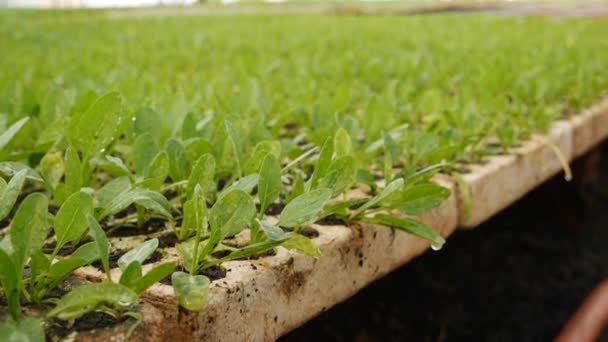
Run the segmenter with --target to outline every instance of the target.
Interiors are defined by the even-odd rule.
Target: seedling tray
[[[348,226],[338,225],[312,225],[318,236],[312,239],[324,255],[318,260],[278,247],[276,254],[254,260],[224,262],[225,276],[212,281],[207,308],[200,312],[188,312],[178,307],[171,285],[156,284],[143,295],[139,309],[145,320],[130,339],[136,341],[194,340],[217,341],[261,341],[274,340],[336,304],[345,300],[369,283],[418,256],[430,247],[427,241],[383,226],[360,224]],[[522,197],[528,192],[562,170],[562,165],[550,144],[555,145],[566,160],[570,161],[584,154],[608,137],[608,99],[604,99],[587,110],[568,119],[555,122],[546,135],[536,135],[509,154],[489,157],[481,165],[468,165],[470,172],[463,176],[467,194],[448,176],[440,175],[435,178],[436,182],[452,190],[452,195],[441,206],[422,216],[421,220],[447,238],[457,229],[472,229]],[[77,341],[124,339],[128,327],[125,323],[114,327],[71,335]],[[103,280],[103,273],[92,266],[77,271],[77,277],[92,281]],[[146,236],[113,238],[113,245],[138,244]],[[165,248],[156,263],[179,260],[173,248]],[[117,280],[121,272],[114,268],[113,275]],[[352,191],[353,197],[362,195]],[[152,236],[163,236],[162,231]]]

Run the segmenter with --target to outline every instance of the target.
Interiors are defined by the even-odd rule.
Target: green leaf
[[[182,261],[183,266],[185,270],[191,273],[196,273],[196,269],[191,269],[192,264],[193,266],[195,244],[197,239],[193,238],[189,240],[175,245],[176,250]],[[213,245],[209,245],[210,241],[211,240],[207,240],[205,244],[205,248],[199,252],[198,260],[204,259],[205,249],[209,249],[210,252],[207,255],[211,254],[221,239],[221,231],[219,234],[215,234],[220,237],[216,239],[218,241]],[[212,234],[213,237],[213,231]]]
[[[203,195],[208,196],[211,192],[215,190],[215,180],[214,182],[216,164],[215,159],[212,154],[203,154],[197,161],[191,171],[186,188],[187,198],[191,198],[194,193],[194,190],[197,185],[201,187]]]
[[[251,174],[240,179],[233,183],[228,187],[221,192],[218,196],[218,201],[227,194],[235,190],[239,190],[244,192],[250,194],[258,183],[259,176],[256,172],[255,174]]]
[[[65,169],[63,158],[61,152],[49,152],[42,158],[39,165],[41,174],[45,181],[48,185],[51,191],[54,191],[64,175]]]
[[[303,176],[299,173],[295,174],[294,179],[291,191],[288,196],[286,202],[289,203],[294,199],[303,194],[305,190],[305,184]]]
[[[8,184],[1,190],[0,195],[0,220],[2,220],[8,216],[16,202],[20,192],[23,187],[26,178],[27,170],[21,170],[16,174],[12,177]]]
[[[405,186],[408,187],[420,183],[428,182],[432,177],[434,175],[442,169],[446,165],[443,163],[438,164],[434,164],[419,170],[414,170],[410,173],[403,173],[403,177],[405,181]]]
[[[195,137],[197,138],[192,138],[184,142],[186,150],[187,157],[189,161],[197,161],[202,156],[206,154],[212,154],[214,150],[213,145],[209,141],[199,137]]]
[[[100,97],[84,112],[73,115],[67,130],[67,137],[72,146],[88,155],[95,155],[106,152],[103,150],[120,134],[119,129],[122,125],[123,120],[122,107],[122,99],[119,93],[115,92],[111,92]]]
[[[236,130],[230,121],[226,120],[224,122],[227,135],[229,143],[233,150],[234,156],[235,165],[236,169],[234,174],[238,177],[242,176],[242,171],[243,159],[241,150],[241,146],[237,131]]]
[[[415,151],[414,153],[416,157],[414,162],[418,162],[425,159],[426,157],[436,150],[439,144],[439,138],[435,134],[431,133],[420,133],[415,135]]]
[[[298,196],[285,206],[281,214],[278,225],[284,227],[293,227],[306,226],[315,222],[319,217],[324,206],[331,197],[332,193],[331,189],[321,188],[320,189],[316,189]]]
[[[441,186],[433,184],[423,184],[408,188],[397,196],[391,196],[385,200],[383,204],[391,208],[395,208],[408,215],[420,215],[438,206],[446,199],[450,196],[450,190]]]
[[[109,259],[110,249],[111,248],[109,240],[107,238],[105,233],[99,224],[93,216],[87,214],[87,219],[89,227],[89,234],[93,239],[95,243],[96,249],[100,259],[108,280],[111,280],[110,273]]]
[[[339,128],[334,137],[334,148],[335,154],[337,158],[347,155],[353,155],[353,150],[352,141],[350,136],[347,131],[343,128]]]
[[[31,254],[29,265],[31,273],[31,279],[37,279],[41,275],[48,272],[51,265],[51,261],[47,255],[42,252],[42,250],[38,250]]]
[[[65,173],[66,197],[80,190],[83,185],[83,172],[81,162],[77,152],[71,148],[66,149]]]
[[[3,340],[7,342],[42,342],[46,341],[45,335],[41,319],[28,318],[20,321],[8,321],[0,325],[0,336],[2,336]]]
[[[16,122],[8,128],[5,132],[0,135],[0,150],[4,149],[4,148],[13,138],[29,120],[29,117],[24,117]]]
[[[69,276],[77,269],[90,263],[87,260],[75,257],[71,257],[66,259],[61,260],[51,265],[48,272],[47,277],[45,289],[45,293],[59,285],[63,281]]]
[[[183,144],[180,140],[174,139],[173,138],[166,141],[165,146],[165,150],[167,154],[169,163],[169,174],[172,180],[176,182],[186,179],[188,175],[189,171],[189,165],[187,157],[185,148]]]
[[[281,246],[288,249],[297,251],[299,253],[316,258],[320,258],[322,255],[320,249],[314,244],[312,240],[307,237],[297,233],[290,233],[288,239],[281,244]]]
[[[26,175],[26,179],[31,180],[37,182],[43,183],[44,181],[40,174],[34,170],[30,167],[22,163],[16,162],[6,161],[8,162],[0,162],[0,174],[4,174],[7,177],[14,177],[18,173],[23,170],[27,171]]]
[[[203,260],[214,252],[224,236],[221,228],[214,229],[212,227],[209,238],[205,242],[203,247],[200,253],[197,258],[197,260]],[[180,245],[182,246],[180,255],[184,260],[186,269],[192,264],[192,260],[194,255],[194,239]],[[188,250],[190,251],[187,256],[184,252],[187,252],[189,246],[193,247]],[[189,270],[194,272],[197,270]],[[180,248],[177,249],[180,251]]]
[[[127,177],[120,177],[112,180],[103,186],[96,196],[98,202],[97,206],[103,208],[107,208],[111,206],[111,202],[122,195],[129,191],[132,187],[131,183]]]
[[[178,303],[184,308],[190,311],[201,311],[206,306],[208,297],[210,282],[208,278],[202,275],[192,275],[182,272],[175,272],[172,276],[172,284]]]
[[[176,262],[167,262],[169,263],[164,263],[155,267],[147,273],[136,282],[132,288],[138,294],[142,293],[154,284],[159,282],[170,274],[175,270],[176,266]]]
[[[313,174],[311,180],[311,188],[315,190],[318,181],[326,175],[331,164],[332,159],[334,150],[334,146],[333,142],[331,138],[327,138],[321,149],[320,153],[319,158],[315,166]]]
[[[153,136],[149,133],[145,133],[138,136],[133,145],[131,153],[131,159],[133,162],[135,172],[139,175],[143,175],[145,170],[151,163],[157,155],[159,151],[156,141]]]
[[[133,128],[136,135],[148,133],[153,137],[157,138],[161,135],[162,129],[162,120],[161,116],[157,112],[152,109],[147,107],[142,107],[136,114]]]
[[[131,289],[133,289],[137,283],[143,275],[142,267],[139,262],[135,261],[128,264],[127,268],[122,270],[123,272],[120,278],[119,283]]]
[[[196,123],[197,121],[195,116],[192,112],[188,112],[183,119],[181,133],[184,140],[196,137],[198,134],[196,128]]]
[[[80,239],[85,234],[88,229],[88,225],[86,215],[91,215],[93,211],[93,201],[91,196],[82,192],[76,192],[69,197],[63,204],[57,213],[54,220],[54,229],[57,243],[55,251],[59,251],[66,243]]]
[[[332,189],[332,198],[344,192],[350,188],[356,179],[356,174],[357,170],[356,165],[356,161],[354,157],[349,155],[345,155],[333,161],[330,166],[325,177],[320,182],[319,186],[322,188],[327,188]]]
[[[90,160],[90,165],[99,169],[105,171],[111,175],[116,177],[125,176],[131,176],[131,173],[122,160],[122,159],[108,155],[100,157],[95,157]]]
[[[10,239],[13,246],[13,259],[17,272],[18,279],[21,279],[22,273],[28,259],[34,252],[39,250],[43,247],[48,231],[49,226],[47,222],[48,206],[48,200],[46,196],[40,193],[32,193],[26,197],[19,207],[11,223]]]
[[[133,189],[127,197],[132,198],[134,202],[148,210],[154,212],[163,216],[167,218],[173,218],[170,212],[171,206],[167,199],[159,192],[139,188],[137,189]]]
[[[82,245],[77,250],[72,253],[72,258],[77,258],[85,260],[88,264],[92,263],[100,258],[100,257],[96,240]],[[88,225],[88,219],[87,222]]]
[[[167,153],[164,151],[160,151],[154,158],[149,165],[149,166],[144,169],[144,178],[149,179],[155,179],[159,183],[159,187],[165,180],[169,174],[169,159]]]
[[[286,239],[286,235],[287,235],[281,228],[275,225],[269,223],[265,221],[260,221],[259,219],[255,219],[256,222],[265,234],[269,240],[276,241],[283,241]]]
[[[233,236],[242,231],[251,220],[255,214],[256,209],[251,196],[241,190],[232,190],[214,204],[210,211],[209,219],[212,230],[220,230],[223,237]]]
[[[381,193],[377,195],[368,201],[356,210],[351,216],[352,219],[362,214],[368,209],[379,204],[382,201],[392,195],[400,193],[403,187],[404,181],[401,177],[393,181],[386,186]]]
[[[125,271],[126,269],[131,263],[136,262],[143,265],[143,264],[154,252],[158,248],[159,242],[157,238],[152,239],[148,240],[126,253],[118,259],[118,265],[122,271]]]
[[[281,175],[281,167],[276,157],[271,154],[267,154],[261,166],[258,186],[258,194],[260,201],[260,213],[264,213],[267,207],[275,201],[279,196],[282,188]]]
[[[283,239],[279,240],[268,240],[253,244],[250,244],[246,246],[231,252],[230,254],[212,263],[207,264],[206,267],[218,264],[231,260],[246,258],[260,254],[265,252],[287,241],[287,234]]]
[[[184,203],[183,208],[183,221],[179,237],[181,241],[186,238],[193,232],[200,232],[200,236],[207,234],[208,216],[206,201],[198,184],[192,198]]]
[[[170,214],[171,206],[165,197],[160,193],[146,189],[140,188],[133,189],[127,177],[120,177],[111,181],[102,188],[97,195],[98,205],[101,209],[97,215],[100,220],[106,217],[120,212],[124,210],[132,204],[136,203],[147,209],[169,218],[173,216]]]
[[[392,170],[393,166],[397,163],[398,159],[398,153],[397,146],[391,135],[385,131],[383,131],[384,153],[385,153],[384,158],[384,176],[387,183],[391,181],[392,177]]]
[[[11,317],[15,320],[19,319],[21,314],[20,295],[20,277],[15,265],[8,254],[2,249],[0,249],[0,266],[2,271],[0,273],[0,283],[2,286],[3,291],[8,303],[8,310]]]
[[[401,218],[383,214],[377,214],[372,218],[363,217],[362,221],[374,224],[380,224],[401,230],[411,234],[429,241],[438,247],[445,243],[445,239],[432,229],[423,223],[413,219],[405,218]]]
[[[48,313],[48,317],[64,320],[71,320],[79,318],[86,314],[94,311],[103,306],[108,306],[117,309],[123,309],[135,304],[137,302],[138,296],[135,292],[123,285],[110,282],[88,284],[75,288],[59,300],[55,308]]]
[[[267,141],[262,141],[257,144],[256,145],[250,157],[246,162],[244,170],[244,174],[247,175],[258,172],[264,159],[267,154],[273,154],[278,160],[281,153],[281,142],[274,140],[265,140]]]
[[[385,153],[387,158],[391,161],[392,165],[395,165],[398,161],[399,155],[397,145],[396,143],[390,134],[385,131],[383,131],[383,140]]]

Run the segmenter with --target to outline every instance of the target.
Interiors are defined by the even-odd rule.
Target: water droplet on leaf
[[[431,247],[434,251],[438,251],[441,250],[444,244],[445,243],[431,243]]]

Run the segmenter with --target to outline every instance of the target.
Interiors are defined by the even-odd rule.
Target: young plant
[[[99,255],[107,280],[101,283],[87,284],[77,287],[67,294],[56,303],[56,307],[48,313],[47,318],[55,318],[68,321],[72,321],[94,311],[104,312],[118,320],[128,317],[133,318],[136,322],[128,329],[127,338],[143,320],[140,313],[131,310],[138,300],[140,294],[154,284],[173,272],[175,268],[175,262],[165,263],[153,268],[144,275],[142,269],[143,262],[148,259],[158,246],[158,239],[153,239],[146,242],[122,256],[118,262],[122,274],[118,283],[112,281],[109,264],[110,243],[101,227],[94,217],[89,214],[86,219],[90,234],[94,240],[94,248]]]

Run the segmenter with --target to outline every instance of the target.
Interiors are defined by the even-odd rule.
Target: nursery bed
[[[154,285],[143,297],[144,323],[132,338],[136,340],[157,341],[172,339],[198,339],[212,341],[236,341],[240,340],[259,341],[274,340],[334,305],[350,297],[367,284],[416,257],[428,249],[429,243],[408,234],[403,234],[382,226],[360,225],[351,226],[330,225],[322,227],[314,226],[320,235],[314,239],[324,256],[317,260],[279,248],[276,255],[248,261],[235,261],[223,263],[226,277],[212,281],[208,306],[200,313],[188,312],[178,308],[171,287],[163,284]],[[537,135],[525,142],[510,155],[488,157],[483,165],[467,165],[471,171],[463,176],[470,193],[470,204],[448,176],[439,176],[435,181],[452,189],[452,196],[436,209],[422,216],[422,220],[447,238],[458,228],[471,229],[490,218],[560,171],[562,167],[556,155],[547,142],[551,141],[569,161],[582,155],[608,136],[608,102],[604,99],[588,110],[567,120],[555,122],[546,136]],[[119,337],[126,333],[125,326],[95,332],[95,338]],[[95,268],[89,267],[79,271],[79,276],[91,280],[99,280],[104,276]],[[163,252],[167,259],[175,260],[175,253],[171,248]],[[113,273],[117,278],[120,272],[116,268]]]
[[[1,56],[0,100],[0,197],[9,199],[0,204],[2,284],[1,329],[54,340],[123,339],[135,328],[135,340],[201,339],[212,340],[274,340],[427,250],[431,241],[437,250],[455,230],[476,227],[567,166],[568,161],[585,153],[608,135],[607,100],[575,116],[604,95],[608,85],[604,72],[608,62],[601,53],[606,27],[594,21],[539,18],[498,18],[490,16],[337,16],[321,15],[154,18],[113,20],[105,12],[75,11],[52,12],[8,11],[0,15],[0,28],[9,50]],[[50,310],[31,315],[29,309],[42,303]],[[397,27],[408,34],[387,35]]]

